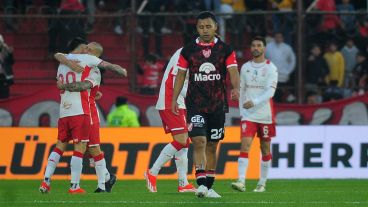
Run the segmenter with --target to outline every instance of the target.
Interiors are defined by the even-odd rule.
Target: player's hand
[[[127,75],[127,70],[125,68],[121,68],[120,73],[119,71],[119,75],[121,75],[123,77],[127,77],[128,73]]]
[[[80,61],[78,60],[68,60],[68,63],[66,65],[74,71],[78,73],[80,73],[84,71],[85,69],[81,66],[79,65]]]
[[[240,95],[239,89],[234,88],[234,89],[231,90],[231,100],[237,101],[238,99],[239,101],[239,95],[240,97],[239,93]]]
[[[243,104],[243,108],[248,109],[254,107],[254,103],[251,101],[247,101]]]
[[[179,111],[177,102],[175,101],[176,102],[173,101],[171,105],[172,114],[173,112],[175,115],[179,115]]]
[[[95,100],[100,100],[102,97],[102,93],[99,91],[97,91],[95,98]]]
[[[59,77],[57,80],[57,84],[56,84],[58,89],[63,90],[64,90],[64,85],[61,79]]]

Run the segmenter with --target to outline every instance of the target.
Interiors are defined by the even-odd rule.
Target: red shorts
[[[266,141],[270,141],[272,137],[276,136],[275,124],[274,123],[270,124],[265,124],[248,121],[242,121],[241,124],[241,137],[252,137],[252,138],[257,134],[258,137]]]
[[[90,130],[89,137],[89,141],[88,145],[89,147],[98,146],[100,145],[100,132],[99,134],[100,123],[98,122],[93,122],[95,123],[91,125]]]
[[[163,124],[164,130],[165,128],[165,133],[171,133],[173,136],[179,134],[187,133],[188,131],[186,120],[186,110],[184,109],[179,109],[179,115],[176,115],[172,113],[171,109],[167,109],[163,110],[159,110],[159,113]]]
[[[66,142],[73,141],[74,143],[83,142],[88,142],[89,140],[89,136],[91,123],[90,116],[86,115],[75,115],[77,116],[72,116],[60,118],[58,121],[58,139],[62,142]]]

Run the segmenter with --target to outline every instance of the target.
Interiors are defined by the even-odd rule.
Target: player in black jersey
[[[181,52],[178,63],[178,73],[175,82],[172,103],[172,110],[174,114],[178,114],[177,99],[183,85],[187,71],[189,71],[189,81],[186,99],[188,130],[194,146],[194,162],[196,170],[196,176],[198,187],[196,194],[199,197],[221,197],[212,188],[215,179],[216,157],[218,142],[224,138],[224,129],[225,115],[228,111],[228,105],[226,93],[226,76],[228,71],[232,85],[231,96],[232,100],[238,100],[239,96],[239,74],[235,54],[233,50],[216,36],[217,24],[216,17],[210,12],[206,11],[200,13],[197,18],[197,22],[196,26],[199,37],[184,47]]]

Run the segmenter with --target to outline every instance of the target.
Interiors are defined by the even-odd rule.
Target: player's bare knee
[[[68,143],[63,143],[65,142],[58,141],[56,144],[56,148],[57,148],[62,151],[64,152],[66,149]]]
[[[179,143],[183,146],[185,146],[187,144],[187,140],[188,138],[187,134],[176,134],[178,135],[174,135],[173,138],[173,139]]]
[[[217,148],[218,144],[218,142],[207,142],[206,148],[208,151],[214,153],[212,152],[216,153]]]
[[[192,141],[195,149],[196,148],[205,148],[206,146],[207,141],[205,137],[204,138],[200,137],[196,138],[193,138]]]
[[[250,150],[252,143],[252,138],[246,137],[242,137],[241,140],[241,147],[240,151],[243,152],[247,152],[247,154]]]
[[[84,154],[86,150],[87,144],[88,143],[82,142],[78,142],[80,143],[75,143],[74,146],[74,151],[77,151]]]
[[[268,141],[261,141],[260,148],[261,148],[261,152],[263,156],[268,155],[270,152],[270,142]]]
[[[92,146],[94,147],[89,147],[88,149],[88,153],[92,156],[94,157],[102,153],[102,152],[99,146]]]

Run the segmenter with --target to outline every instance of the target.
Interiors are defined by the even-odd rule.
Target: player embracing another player
[[[273,97],[277,86],[278,75],[276,66],[271,62],[265,58],[265,52],[266,42],[264,37],[254,37],[251,42],[251,51],[253,58],[242,66],[240,76],[240,98],[239,105],[241,117],[241,145],[240,154],[238,160],[238,181],[232,183],[232,187],[237,190],[243,192],[246,190],[245,183],[246,173],[248,166],[248,157],[250,148],[255,135],[260,138],[260,146],[262,155],[261,168],[261,174],[260,179],[254,192],[264,192],[266,184],[269,169],[271,166],[271,162],[272,156],[270,150],[270,146],[271,138],[276,135],[272,97]]]
[[[226,90],[226,76],[229,72],[232,86],[231,97],[234,101],[239,99],[239,74],[235,54],[233,50],[216,36],[216,31],[218,27],[216,17],[210,12],[206,11],[201,13],[197,16],[196,23],[196,27],[199,37],[191,42],[182,49],[178,62],[178,70],[174,86],[173,96],[171,104],[172,113],[180,117],[179,102],[178,98],[183,87],[187,73],[189,77],[187,94],[185,99],[187,111],[188,133],[193,143],[194,151],[194,160],[196,180],[199,187],[196,192],[196,197],[222,197],[212,189],[215,178],[215,172],[217,159],[216,154],[218,144],[224,137],[224,132],[225,115],[228,111],[228,106]]]

